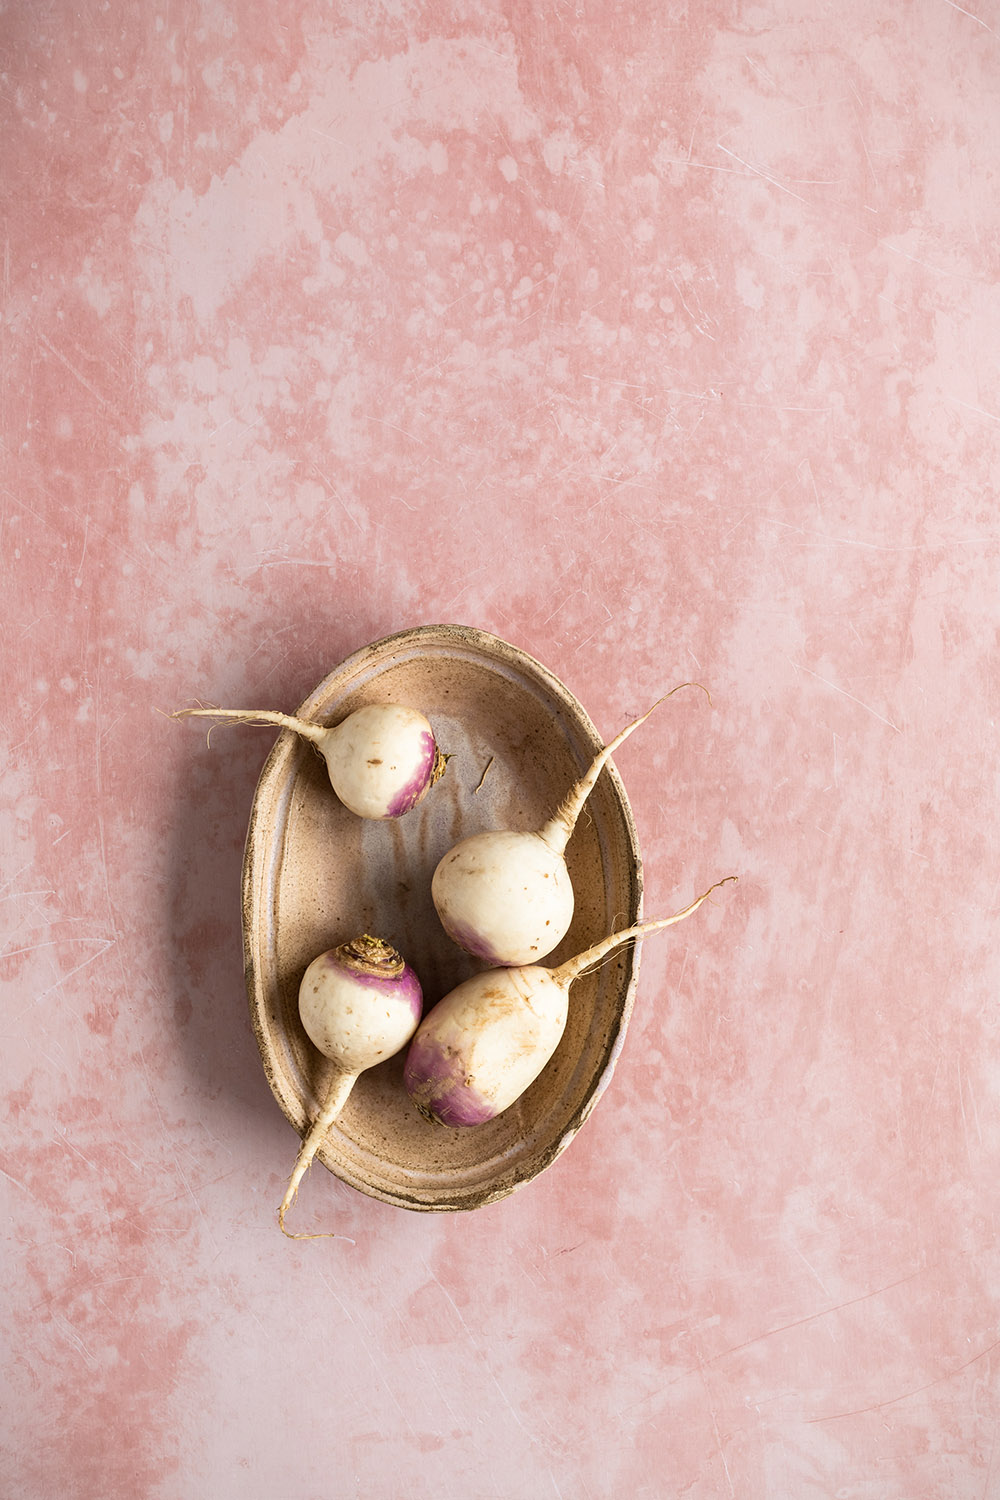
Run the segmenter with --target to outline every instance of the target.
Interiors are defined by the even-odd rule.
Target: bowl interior
[[[380,641],[351,657],[322,683],[300,708],[299,715],[332,724],[367,702],[399,702],[420,708],[432,722],[441,749],[451,755],[446,773],[418,807],[399,821],[363,821],[344,809],[330,787],[324,763],[310,745],[282,731],[263,769],[253,806],[244,867],[244,940],[251,1015],[267,1077],[278,1103],[301,1135],[322,1093],[327,1066],[301,1028],[296,999],[303,970],[316,955],[365,931],[380,936],[399,950],[422,979],[425,1011],[465,977],[487,966],[460,951],[444,934],[430,898],[431,877],[438,861],[459,838],[487,828],[539,828],[603,744],[580,705],[543,666],[498,638],[461,626],[428,626]],[[474,1208],[502,1197],[546,1167],[572,1139],[607,1081],[627,1025],[638,964],[630,944],[571,987],[567,1029],[553,1058],[523,1097],[494,1121],[469,1129],[450,1129],[425,1121],[410,1103],[402,1084],[403,1053],[362,1074],[318,1157],[330,1170],[362,1192],[407,1208],[434,1211]],[[592,794],[566,852],[577,904],[570,932],[544,963],[552,966],[641,914],[641,869],[633,821],[618,774],[609,766]]]

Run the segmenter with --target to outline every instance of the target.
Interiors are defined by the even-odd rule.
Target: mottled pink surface
[[[22,1500],[657,1499],[975,1500],[1000,1495],[1000,1041],[996,934],[1000,415],[1000,13],[995,0],[557,1],[45,3],[2,7],[2,681],[3,1283],[0,1493]],[[709,685],[715,708],[676,699],[618,755],[645,851],[647,911],[668,911],[723,872],[741,874],[710,911],[646,946],[633,1025],[612,1085],[580,1137],[552,1169],[507,1201],[472,1215],[419,1216],[378,1204],[317,1169],[297,1209],[300,1227],[338,1228],[342,1239],[286,1242],[275,1215],[298,1143],[269,1093],[248,1023],[241,968],[238,876],[251,795],[272,735],[171,723],[157,712],[201,700],[292,709],[346,654],[392,630],[451,619],[499,633],[562,676],[608,736],[682,677]]]

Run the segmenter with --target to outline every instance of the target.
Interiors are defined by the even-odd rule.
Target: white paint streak
[[[873,708],[837,684],[799,663],[793,661],[792,665],[814,677],[828,687],[844,696],[861,707],[879,721],[897,732],[902,732],[899,726],[889,719],[880,714]]]
[[[945,0],[945,3],[963,15],[974,21],[991,35],[995,36],[999,35],[989,25],[978,16],[958,5],[955,0]]]

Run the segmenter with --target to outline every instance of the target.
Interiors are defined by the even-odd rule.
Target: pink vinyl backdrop
[[[0,13],[3,346],[0,355],[3,758],[0,768],[3,1286],[0,1491],[23,1500],[388,1500],[392,1497],[985,1500],[1000,1494],[1000,1031],[996,956],[1000,412],[1000,12],[993,0],[555,2],[174,0],[151,6],[10,3]],[[250,800],[271,736],[255,729],[212,737],[161,714],[197,700],[292,709],[345,655],[394,630],[442,620],[492,630],[555,670],[608,737],[676,681],[697,675],[715,706],[675,700],[618,755],[644,852],[647,911],[671,909],[723,872],[741,875],[710,913],[645,946],[634,1019],[613,1084],[567,1154],[513,1198],[471,1215],[418,1216],[369,1200],[317,1169],[298,1212],[343,1238],[290,1244],[274,1218],[297,1143],[269,1093],[248,1024],[241,966],[238,881]]]

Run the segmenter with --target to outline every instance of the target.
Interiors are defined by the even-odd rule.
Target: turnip
[[[551,953],[568,930],[574,913],[574,894],[564,852],[583,808],[605,765],[627,737],[649,717],[657,706],[682,688],[701,684],[683,683],[659,700],[648,712],[629,724],[597,755],[585,775],[573,785],[551,818],[534,832],[486,831],[469,836],[452,847],[438,863],[431,882],[432,899],[446,933],[464,950],[494,965],[534,963]]]
[[[331,1125],[344,1105],[359,1074],[399,1052],[414,1035],[422,1014],[422,990],[416,974],[391,945],[366,934],[318,956],[307,967],[300,984],[298,1002],[303,1027],[316,1048],[333,1063],[323,1101],[305,1136],[278,1214],[280,1229],[294,1239],[315,1237],[289,1234],[283,1221],[304,1176]]]
[[[312,743],[325,759],[331,783],[340,801],[359,817],[382,820],[400,817],[416,806],[445,770],[447,757],[438,750],[431,724],[418,710],[394,704],[372,704],[359,708],[335,726],[329,727],[278,712],[200,708],[180,710],[171,717],[204,717],[288,728]]]
[[[404,1066],[404,1084],[417,1109],[428,1120],[452,1127],[472,1126],[491,1120],[515,1102],[538,1076],[555,1051],[566,1025],[569,990],[575,979],[622,944],[674,925],[692,914],[720,886],[738,877],[726,876],[676,915],[642,922],[611,935],[555,968],[532,965],[498,968],[480,973],[461,983],[427,1013],[412,1040]]]

